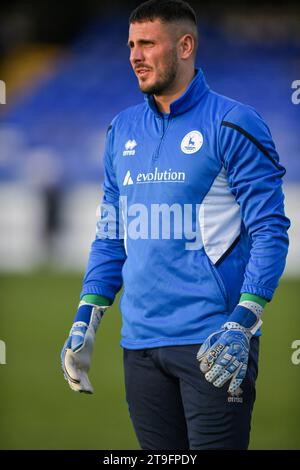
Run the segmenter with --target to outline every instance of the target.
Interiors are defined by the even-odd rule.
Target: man
[[[255,397],[261,317],[265,304],[271,300],[284,268],[287,253],[289,220],[285,217],[281,179],[285,172],[279,161],[268,127],[254,109],[209,90],[201,69],[194,67],[198,39],[195,13],[186,2],[150,0],[137,7],[130,16],[129,39],[130,61],[145,99],[144,103],[127,109],[115,117],[108,129],[104,158],[105,175],[103,200],[97,227],[97,236],[92,245],[77,314],[62,353],[63,370],[71,388],[80,392],[93,393],[88,374],[95,333],[104,312],[124,283],[121,305],[123,322],[121,344],[124,354],[126,398],[135,431],[142,449],[244,449],[248,448],[251,417]],[[165,231],[166,213],[173,222]]]

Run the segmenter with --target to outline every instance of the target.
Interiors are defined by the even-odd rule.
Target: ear
[[[178,46],[179,50],[179,55],[181,59],[187,59],[192,55],[195,48],[195,40],[192,34],[184,34],[179,40]]]

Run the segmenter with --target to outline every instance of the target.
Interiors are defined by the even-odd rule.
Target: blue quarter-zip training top
[[[114,118],[108,129],[104,154],[104,170],[103,197],[97,222],[96,237],[92,244],[81,295],[96,294],[113,299],[124,285],[120,306],[122,315],[121,346],[130,349],[201,343],[225,322],[239,301],[240,294],[246,292],[271,300],[284,268],[288,247],[288,230],[290,223],[284,212],[284,198],[282,190],[282,180],[285,170],[280,163],[269,129],[259,114],[251,107],[216,93],[208,87],[201,69],[196,69],[194,78],[182,96],[170,105],[170,112],[167,116],[159,112],[152,95],[146,95],[143,103],[124,110]]]

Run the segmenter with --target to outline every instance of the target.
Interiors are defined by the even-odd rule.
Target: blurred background
[[[1,296],[0,339],[6,343],[6,364],[0,364],[0,449],[139,449],[129,417],[125,396],[120,339],[121,317],[117,298],[103,319],[96,344],[91,376],[96,393],[92,396],[75,394],[69,390],[60,370],[60,351],[75,314],[90,245],[95,233],[96,208],[101,199],[103,174],[102,155],[105,133],[114,115],[126,107],[141,102],[143,98],[129,64],[127,42],[129,12],[141,2],[84,0],[66,3],[11,0],[0,2],[0,104],[0,288]],[[252,424],[250,449],[300,449],[300,405],[299,400],[300,366],[292,363],[292,342],[300,338],[299,299],[300,283],[300,104],[294,104],[292,83],[300,78],[300,7],[286,0],[282,5],[253,1],[201,2],[189,1],[198,14],[200,37],[197,65],[202,67],[210,86],[216,91],[254,106],[268,123],[283,164],[287,170],[284,182],[286,213],[291,219],[290,248],[286,269],[273,301],[266,307],[257,390],[257,399]]]

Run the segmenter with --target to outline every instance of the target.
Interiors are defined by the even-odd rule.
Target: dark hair
[[[181,20],[187,20],[191,22],[197,27],[197,20],[196,15],[192,7],[186,2],[182,0],[149,0],[142,3],[137,7],[133,10],[129,18],[129,24],[137,22],[150,21],[154,21],[155,19],[159,19],[164,22],[169,22]]]

